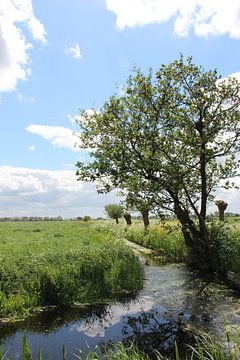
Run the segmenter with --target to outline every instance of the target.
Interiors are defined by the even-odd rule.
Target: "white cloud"
[[[58,171],[2,166],[0,169],[0,216],[54,216],[60,214],[65,217],[70,217],[87,215],[94,216],[104,216],[104,207],[107,203],[116,202],[114,195],[98,195],[94,183],[78,182],[74,171]]]
[[[71,56],[76,59],[80,59],[82,56],[80,50],[80,46],[77,42],[76,44],[72,46],[66,47],[66,54],[70,56]]]
[[[163,0],[106,0],[106,5],[108,10],[113,12],[117,16],[116,23],[117,27],[120,31],[126,27],[142,26],[153,23],[162,23],[168,21],[173,18],[175,19],[174,28],[175,33],[180,36],[186,36],[191,28],[197,36],[218,35],[228,35],[233,38],[240,38],[240,4],[239,0],[188,0],[171,0],[167,1]]]
[[[0,87],[0,92],[11,91],[15,89],[16,85],[19,80],[26,80],[31,72],[29,65],[30,61],[28,51],[33,46],[27,39],[25,34],[20,26],[23,25],[27,27],[34,39],[46,44],[46,33],[43,24],[35,17],[31,0],[1,0],[0,3],[0,80],[1,78]]]
[[[0,217],[7,216],[52,216],[61,215],[65,217],[71,217],[89,215],[93,217],[104,216],[104,205],[111,203],[118,203],[119,199],[114,192],[106,195],[102,194],[97,194],[95,184],[82,182],[78,181],[74,171],[67,170],[57,171],[23,168],[18,167],[2,166],[0,169]],[[239,190],[228,190],[222,189],[217,191],[216,197],[225,201],[228,203],[227,211],[232,212],[240,212],[239,197]],[[208,210],[212,212],[218,210],[213,203]]]
[[[36,150],[36,146],[34,145],[30,145],[28,148],[29,151],[35,151]]]
[[[26,96],[21,93],[18,93],[18,97],[17,95],[19,101],[27,103],[35,103],[36,100],[35,99],[33,96]]]
[[[80,151],[79,147],[80,141],[79,143],[79,139],[71,129],[63,127],[56,126],[42,125],[38,125],[32,124],[25,129],[32,134],[36,134],[43,137],[44,139],[49,140],[50,140],[53,146],[55,147],[59,147],[71,149],[72,151],[76,152]]]

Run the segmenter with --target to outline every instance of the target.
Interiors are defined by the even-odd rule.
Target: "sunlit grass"
[[[155,219],[151,221],[150,228],[146,231],[141,220],[135,220],[135,218],[131,227],[127,227],[123,220],[122,220],[118,226],[111,221],[99,222],[95,225],[100,229],[103,228],[109,230],[115,238],[124,239],[124,238],[128,240],[138,244],[155,250],[169,262],[182,262],[186,260],[187,256],[187,248],[184,242],[180,227],[177,220],[171,220],[163,222]]]
[[[119,294],[135,292],[143,286],[143,270],[139,260],[123,242],[115,240],[111,233],[105,229],[98,229],[90,223],[63,221],[65,222],[49,222],[1,223],[0,246],[0,317],[26,315],[33,309],[40,306],[80,303],[93,303],[109,299]]]

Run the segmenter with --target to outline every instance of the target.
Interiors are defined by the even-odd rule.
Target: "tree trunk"
[[[196,245],[198,241],[199,237],[199,232],[196,227],[188,212],[182,208],[179,202],[175,198],[174,207],[174,211],[177,217],[180,222],[182,227],[182,231],[184,238],[186,244],[188,248],[194,248]]]
[[[150,224],[149,219],[149,211],[147,210],[143,210],[142,212],[141,210],[142,217],[144,224],[145,229],[146,229],[148,228]]]
[[[127,224],[127,226],[131,226],[132,222],[131,218],[131,214],[125,213],[124,216],[124,218]]]
[[[227,203],[222,200],[218,200],[214,203],[217,205],[219,213],[219,219],[220,221],[224,221],[224,213],[228,205]]]
[[[174,204],[174,210],[177,217],[180,222],[182,227],[182,231],[184,239],[189,251],[190,260],[190,264],[195,267],[200,269],[208,271],[212,270],[212,266],[211,255],[209,247],[209,238],[207,229],[205,221],[199,213],[198,219],[199,223],[199,229],[196,223],[192,220],[188,211],[183,208],[177,197],[175,197]]]
[[[117,216],[115,219],[116,220],[116,224],[119,224],[119,221]]]
[[[223,208],[219,208],[219,219],[220,221],[224,221],[224,213],[225,209]]]

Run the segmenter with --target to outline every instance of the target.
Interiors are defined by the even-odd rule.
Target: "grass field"
[[[66,221],[56,222],[22,222],[0,223],[0,317],[10,317],[27,315],[35,308],[41,306],[80,303],[91,303],[104,301],[119,294],[137,291],[143,284],[143,270],[138,258],[123,243],[114,238],[113,234],[106,229],[94,226],[91,222],[87,223]]]

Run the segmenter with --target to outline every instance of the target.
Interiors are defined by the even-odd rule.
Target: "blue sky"
[[[0,216],[35,215],[47,215],[80,216],[88,214],[92,216],[102,216],[104,204],[119,201],[112,195],[97,195],[93,184],[83,184],[76,181],[74,166],[77,160],[85,158],[87,154],[77,150],[72,132],[78,130],[73,122],[80,109],[97,108],[124,84],[134,65],[145,70],[150,66],[156,69],[163,63],[168,63],[178,57],[180,52],[187,56],[192,55],[195,63],[202,64],[206,69],[217,68],[223,77],[235,73],[240,79],[240,0],[168,0],[71,0],[0,0],[0,110],[1,118],[0,185]],[[222,192],[218,195],[229,203],[229,211],[240,211],[239,192]]]

